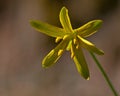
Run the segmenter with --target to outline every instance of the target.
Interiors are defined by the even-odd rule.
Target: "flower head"
[[[76,65],[76,67],[78,71],[84,78],[88,80],[89,78],[89,71],[85,58],[83,54],[82,48],[84,48],[91,52],[93,52],[99,55],[103,55],[104,53],[103,51],[97,48],[96,47],[96,46],[89,41],[85,39],[86,37],[90,36],[96,32],[101,26],[102,22],[101,20],[95,20],[91,21],[84,25],[79,28],[75,29],[72,28],[70,20],[68,14],[68,10],[64,7],[63,7],[60,12],[60,16],[59,14],[61,24],[63,28],[61,28],[50,25],[49,24],[34,20],[31,20],[31,24],[36,30],[45,34],[49,36],[54,37],[56,38],[55,42],[57,42],[61,39],[62,40],[54,49],[49,52],[47,56],[43,59],[42,63],[42,67],[46,68],[49,67],[57,62],[57,61],[61,56],[63,53],[63,52],[67,50],[71,52],[71,57],[74,61]]]

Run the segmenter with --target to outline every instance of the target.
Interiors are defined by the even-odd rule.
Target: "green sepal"
[[[75,46],[73,42],[72,43],[71,52],[73,60],[74,60],[76,67],[78,71],[81,75],[83,77],[87,80],[89,80],[90,76],[89,75],[89,70],[84,56],[82,50],[80,46],[76,47],[78,46]]]
[[[43,60],[42,63],[42,67],[46,68],[51,66],[56,63],[59,58],[60,58],[64,51],[65,51],[70,39],[68,38],[70,37],[66,37],[63,41],[61,41],[59,45],[54,49],[51,51],[50,52]]]
[[[86,48],[86,49],[99,55],[104,55],[104,52],[96,47],[95,45],[83,38],[79,36],[77,37],[80,39],[80,43],[82,47]]]
[[[68,34],[70,33],[67,33],[64,29],[54,26],[51,25],[40,21],[35,20],[31,20],[30,23],[35,30],[36,28],[36,30],[49,36],[56,37],[63,37]]]
[[[71,33],[73,32],[70,20],[68,13],[68,10],[64,7],[63,7],[60,12],[59,19],[60,17],[60,21],[62,25],[66,32]]]
[[[80,37],[84,37],[84,38],[89,36],[97,32],[99,28],[100,28],[102,24],[102,20],[94,20],[92,21],[91,21],[80,27],[81,28],[74,29],[74,31],[76,34],[82,36]]]

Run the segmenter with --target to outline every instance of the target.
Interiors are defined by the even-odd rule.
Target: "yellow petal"
[[[64,7],[63,7],[60,12],[59,18],[60,16],[60,21],[63,27],[66,31],[66,32],[70,33],[73,32],[71,24],[70,19],[68,15],[68,10]]]
[[[78,71],[81,75],[83,77],[87,80],[89,80],[89,70],[85,59],[81,48],[79,45],[79,48],[75,48],[77,47],[73,44],[75,43],[72,43],[71,53],[72,55],[71,56],[73,59],[76,65],[76,67]]]
[[[96,47],[95,45],[83,38],[79,36],[77,37],[80,39],[80,43],[82,47],[86,48],[86,49],[99,55],[104,55],[104,52],[101,50],[97,48]]]
[[[42,67],[46,68],[51,66],[57,62],[57,61],[61,56],[66,49],[67,46],[69,42],[70,38],[69,37],[67,38],[60,42],[60,43],[56,48],[51,51],[50,52],[43,60],[42,63]]]
[[[36,28],[34,29],[49,36],[56,37],[65,37],[63,36],[68,34],[64,29],[57,27],[51,25],[40,21],[35,20],[31,20],[30,23],[31,24],[33,28]]]
[[[79,28],[75,29],[74,31],[76,34],[81,36],[82,37],[87,37],[97,32],[99,28],[100,28],[102,24],[102,20],[94,20],[92,21],[91,21],[84,25]]]

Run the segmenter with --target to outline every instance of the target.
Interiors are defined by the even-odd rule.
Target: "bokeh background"
[[[85,51],[86,57],[90,71],[91,77],[89,81],[84,80],[78,73],[74,64],[70,57],[70,53],[66,51],[58,62],[52,67],[46,70],[41,67],[41,62],[43,58],[50,50],[56,46],[54,42],[54,38],[49,37],[45,35],[35,31],[29,24],[29,20],[34,19],[40,20],[48,23],[57,26],[61,27],[59,20],[59,12],[62,6],[66,6],[69,10],[69,14],[73,27],[76,28],[89,21],[95,19],[101,19],[104,21],[101,29],[95,34],[88,38],[91,41],[95,43],[97,47],[105,51],[105,56],[98,56],[98,58],[104,68],[105,69],[118,92],[120,93],[120,0],[0,0],[0,96],[114,96],[108,87],[106,82],[98,69],[90,55]]]

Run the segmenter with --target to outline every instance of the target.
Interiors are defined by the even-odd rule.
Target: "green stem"
[[[104,77],[110,88],[114,95],[114,96],[118,96],[118,94],[112,84],[109,78],[101,65],[94,54],[91,52],[90,53],[92,56],[98,67]]]

